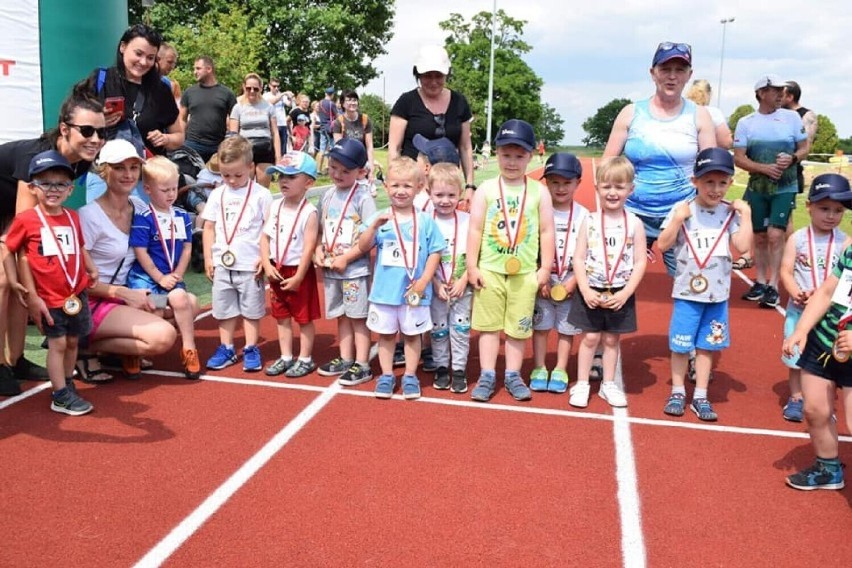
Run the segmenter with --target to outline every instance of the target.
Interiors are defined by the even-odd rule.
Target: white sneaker
[[[602,382],[599,392],[600,397],[614,407],[626,407],[627,403],[626,396],[618,384],[613,381]]]
[[[570,393],[569,404],[575,407],[584,408],[588,406],[590,391],[590,386],[589,382],[579,382],[570,388]]]

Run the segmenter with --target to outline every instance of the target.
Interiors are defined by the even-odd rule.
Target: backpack
[[[340,114],[342,115],[338,115],[337,120],[341,126],[341,133],[345,138],[346,128],[346,120],[345,115]],[[363,130],[366,131],[368,116],[366,113],[361,113],[361,122]]]

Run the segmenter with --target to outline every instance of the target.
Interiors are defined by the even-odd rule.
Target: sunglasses
[[[436,124],[435,135],[438,137],[444,137],[446,134],[445,124],[446,118],[445,114],[438,114],[432,116]]]
[[[248,92],[259,92],[260,90],[260,88],[258,87],[254,87],[248,86],[244,89]]]
[[[96,133],[101,140],[106,140],[106,127],[95,127],[91,125],[80,125],[69,123],[64,123],[69,127],[77,129],[84,138],[90,138]]]
[[[657,51],[664,51],[675,50],[676,52],[691,55],[691,45],[684,43],[662,42],[657,46]]]
[[[46,193],[50,191],[55,192],[61,193],[66,191],[75,185],[71,182],[50,182],[32,181],[32,184],[37,187],[41,190]]]

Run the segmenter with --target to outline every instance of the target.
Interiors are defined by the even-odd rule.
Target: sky
[[[693,79],[708,79],[713,90],[712,105],[720,107],[726,116],[742,104],[755,104],[753,85],[764,74],[776,74],[783,80],[795,80],[802,86],[801,104],[831,119],[842,139],[852,135],[852,57],[847,46],[852,23],[852,4],[842,0],[817,0],[810,2],[786,0],[717,1],[627,0],[497,0],[497,6],[513,18],[526,20],[523,39],[533,47],[523,58],[543,81],[542,100],[555,108],[564,121],[564,144],[579,144],[585,134],[580,124],[614,98],[642,99],[654,94],[649,69],[656,46],[662,41],[687,42],[693,47]],[[402,92],[415,88],[411,70],[420,45],[431,43],[443,44],[446,35],[437,24],[455,12],[467,18],[481,11],[491,11],[494,0],[397,0],[393,39],[386,45],[387,53],[373,62],[381,76],[368,84],[364,91],[384,97],[390,106]],[[721,87],[720,79],[723,27],[726,31]],[[723,26],[721,19],[735,18]]]

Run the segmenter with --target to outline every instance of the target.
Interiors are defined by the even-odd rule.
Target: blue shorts
[[[695,349],[710,351],[718,351],[730,346],[729,324],[728,317],[728,302],[704,303],[679,299],[675,299],[670,325],[669,346],[670,350],[675,353],[689,353]]]
[[[131,270],[127,277],[126,284],[127,287],[133,289],[147,289],[153,294],[164,295],[168,295],[170,291],[160,286],[147,273]],[[176,284],[175,288],[186,289],[185,283],[181,281]]]
[[[788,338],[793,332],[802,314],[802,310],[794,305],[792,302],[789,302],[786,309],[786,315],[784,325],[784,339]],[[788,357],[782,354],[781,358],[784,365],[791,369],[799,369],[797,364],[800,354],[797,347],[795,352],[792,356]]]

